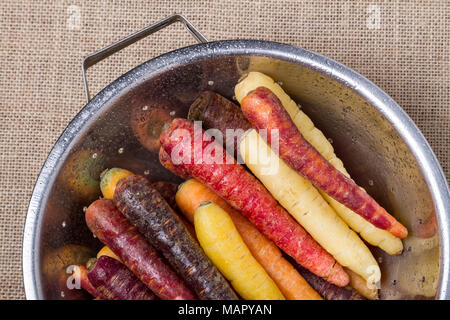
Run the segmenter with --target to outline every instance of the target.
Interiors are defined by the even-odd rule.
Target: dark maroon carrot
[[[175,210],[178,209],[177,204],[175,198],[178,188],[178,184],[170,182],[164,181],[158,181],[151,184],[161,195],[165,199],[169,206]],[[192,236],[196,239],[195,229],[194,229],[193,225],[187,222],[184,217],[180,215],[177,211],[174,211],[186,227]]]
[[[178,184],[170,182],[164,181],[156,181],[158,182],[154,182],[150,185],[155,188],[172,208],[175,209],[177,208],[175,197],[178,188]]]
[[[238,298],[225,279],[208,258],[197,242],[191,235],[181,220],[160,194],[143,176],[129,176],[118,182],[114,196],[114,201],[117,207],[153,246],[157,247],[162,254],[197,294],[202,300],[229,300]]]
[[[174,165],[175,169],[181,168],[190,175],[209,187],[245,216],[264,234],[299,263],[318,275],[337,285],[344,286],[348,284],[349,278],[343,269],[330,254],[325,251],[275,200],[260,182],[240,165],[216,142],[209,139],[201,141],[204,133],[200,128],[194,129],[194,123],[185,119],[175,119],[167,130],[161,134],[161,145],[167,154],[173,155],[173,151],[181,151],[179,164]],[[214,150],[220,154],[215,155],[217,161],[205,161],[198,162],[194,161],[194,151],[200,149],[204,154],[206,150]]]
[[[109,247],[132,272],[158,296],[162,299],[167,300],[177,299],[182,300],[187,300],[196,299],[195,295],[166,263],[158,253],[132,225],[128,221],[114,205],[113,201],[108,199],[100,199],[91,204],[86,211],[86,221],[89,228],[99,240]]]
[[[274,142],[278,144],[279,156],[294,170],[307,179],[315,186],[352,210],[357,213],[377,227],[389,231],[396,237],[405,238],[408,233],[407,229],[392,216],[351,179],[347,177],[331,165],[300,133],[279,99],[272,91],[265,87],[259,87],[247,95],[241,102],[241,107],[244,114],[254,127],[261,130],[278,130],[278,141]],[[271,134],[267,134],[268,143],[272,145]]]
[[[367,300],[353,289],[345,287],[339,287],[330,283],[319,277],[314,274],[305,268],[299,265],[289,257],[285,257],[290,261],[293,266],[304,278],[310,285],[313,288],[326,300]]]
[[[88,278],[88,269],[83,265],[78,265],[75,269],[75,277],[79,279],[81,287],[94,297],[99,299],[106,300],[108,299],[103,293],[97,290],[93,285]]]
[[[251,129],[251,125],[242,113],[239,106],[222,96],[212,91],[206,91],[201,93],[199,97],[191,104],[188,115],[188,119],[194,121],[202,121],[202,126],[206,129],[218,129],[223,135],[224,140],[223,142],[226,146],[228,153],[236,155],[239,150],[238,143],[240,141],[240,137],[244,134],[246,130]],[[234,134],[230,136],[231,132],[226,133],[228,128],[234,130]]]
[[[101,294],[109,300],[155,300],[156,298],[155,294],[123,264],[115,259],[105,256],[101,256],[88,272],[87,276],[90,282]]]

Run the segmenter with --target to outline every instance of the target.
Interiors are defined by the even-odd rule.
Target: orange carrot
[[[405,238],[408,233],[407,229],[383,208],[369,195],[352,180],[333,167],[300,133],[279,99],[273,92],[265,87],[258,87],[244,98],[241,103],[241,107],[244,114],[254,127],[271,131],[278,130],[279,137],[278,142],[280,158],[286,162],[289,166],[324,192],[357,213],[377,227],[389,231],[396,237]],[[271,144],[271,134],[267,134],[269,144]]]
[[[196,208],[204,201],[209,201],[215,203],[228,213],[242,238],[254,257],[266,271],[276,284],[286,298],[290,300],[321,300],[320,295],[314,291],[298,272],[294,269],[292,265],[283,258],[280,251],[273,242],[269,240],[254,227],[254,225],[239,213],[233,209],[221,198],[213,191],[197,180],[191,179],[181,184],[175,198],[178,206],[187,219],[192,223],[194,222],[194,213]]]

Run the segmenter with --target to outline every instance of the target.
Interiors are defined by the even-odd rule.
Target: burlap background
[[[449,1],[444,1],[307,1],[224,1],[91,1],[58,1],[2,0],[1,5],[0,28],[1,40],[0,58],[2,62],[0,82],[0,209],[0,298],[24,299],[21,271],[21,246],[23,225],[30,195],[41,166],[58,136],[85,103],[79,66],[84,56],[174,12],[183,13],[211,40],[242,38],[273,40],[298,46],[324,54],[351,67],[379,85],[401,105],[421,129],[435,151],[448,178],[450,174],[450,158],[448,149],[450,140],[450,64]],[[180,25],[175,25],[138,43],[89,70],[92,94],[96,92],[124,72],[150,58],[173,49],[193,43],[192,39]]]

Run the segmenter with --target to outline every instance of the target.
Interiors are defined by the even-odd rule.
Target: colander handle
[[[87,69],[92,66],[108,57],[126,47],[174,23],[175,22],[181,22],[199,43],[205,43],[209,41],[205,37],[183,14],[174,14],[149,26],[144,28],[139,31],[124,38],[115,43],[108,46],[96,52],[90,54],[83,59],[82,66],[82,74],[86,99],[87,102],[91,101],[87,82],[86,73]]]

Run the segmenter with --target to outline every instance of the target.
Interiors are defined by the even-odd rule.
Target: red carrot
[[[175,166],[171,160],[170,155],[166,153],[162,147],[161,146],[159,153],[159,158],[160,162],[163,166],[177,175],[185,179],[191,178],[190,177],[190,175],[180,166]]]
[[[130,270],[156,294],[162,299],[168,300],[177,299],[183,299],[185,300],[196,299],[194,294],[165,262],[156,251],[128,221],[114,205],[112,200],[106,199],[100,199],[91,204],[86,212],[86,221],[89,228],[97,237],[101,241],[111,249]]]
[[[313,147],[306,140],[298,130],[277,96],[265,87],[258,87],[244,98],[241,103],[241,107],[244,114],[256,129],[266,129],[270,132],[278,129],[279,137],[279,156],[292,168],[318,188],[363,217],[377,227],[388,231],[400,238],[405,238],[408,233],[407,229],[392,216],[352,180],[344,175],[336,169]],[[271,144],[271,134],[267,134],[268,143]]]
[[[127,267],[117,260],[107,256],[101,256],[87,274],[89,280],[105,298],[106,296],[108,300],[155,300],[156,298],[153,292],[130,271]]]
[[[344,286],[349,282],[348,276],[340,265],[281,207],[260,182],[240,165],[225,151],[221,145],[210,139],[200,140],[204,133],[200,128],[194,130],[194,123],[185,119],[175,119],[170,126],[161,136],[161,145],[167,153],[171,155],[176,151],[183,161],[175,166],[180,167],[189,174],[209,187],[236,209],[244,215],[264,234],[299,263],[318,275],[337,285]],[[194,161],[194,152],[209,150],[213,149],[220,154],[214,157],[219,161]],[[200,145],[197,141],[203,141]]]
[[[106,300],[108,298],[95,288],[88,278],[88,269],[83,265],[78,265],[75,270],[75,277],[79,279],[81,287],[94,297],[99,299]]]

